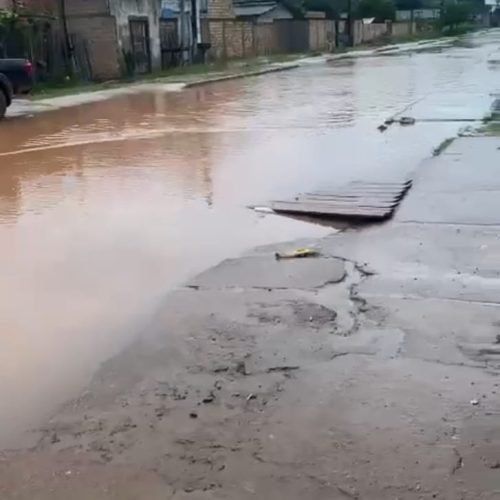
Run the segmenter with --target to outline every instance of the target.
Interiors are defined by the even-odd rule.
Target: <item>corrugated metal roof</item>
[[[278,4],[278,0],[233,0],[233,4],[238,6],[242,5],[247,6],[256,6],[273,5],[273,6]]]
[[[241,17],[248,16],[259,16],[264,14],[276,8],[277,4],[257,5],[242,5],[234,4],[234,10],[236,17],[243,16]]]

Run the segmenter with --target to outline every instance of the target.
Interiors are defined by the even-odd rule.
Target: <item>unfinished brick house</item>
[[[161,4],[161,0],[65,0],[66,21],[69,35],[74,38],[84,42],[91,68],[92,78],[96,80],[102,80],[118,78],[127,72],[127,67],[131,65],[135,73],[145,73],[161,68],[161,55],[159,33],[159,24]]]

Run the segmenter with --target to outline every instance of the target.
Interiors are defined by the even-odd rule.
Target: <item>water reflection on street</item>
[[[292,71],[198,87],[177,93],[145,93],[3,122],[0,132],[0,392],[0,445],[11,445],[18,431],[33,425],[81,387],[100,364],[143,330],[165,292],[200,270],[254,246],[284,240],[325,235],[327,228],[280,217],[260,217],[244,206],[294,194],[308,189],[342,184],[352,179],[399,178],[408,174],[444,139],[456,133],[462,122],[423,122],[411,127],[393,127],[383,135],[375,129],[386,117],[401,111],[418,118],[482,118],[492,100],[490,93],[497,90],[499,70],[487,62],[498,45],[498,34],[490,33],[442,51],[314,64]]]

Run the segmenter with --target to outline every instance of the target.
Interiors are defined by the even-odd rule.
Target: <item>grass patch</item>
[[[433,151],[433,156],[438,156],[444,152],[451,144],[455,139],[453,136],[442,141]]]
[[[489,122],[479,129],[479,132],[485,135],[492,136],[500,136],[500,121],[489,121]]]
[[[218,64],[181,66],[132,78],[99,82],[84,82],[74,79],[68,79],[63,81],[42,83],[36,83],[31,94],[34,100],[71,95],[87,92],[92,92],[126,86],[138,83],[162,80],[176,82],[185,80],[187,76],[195,76],[213,74],[217,74],[228,70],[228,65],[223,63]]]
[[[291,62],[304,57],[318,55],[316,54],[278,54],[275,55],[250,59],[240,59],[207,64],[198,64],[179,66],[127,79],[114,80],[97,83],[93,82],[83,82],[73,79],[56,82],[40,83],[35,84],[32,94],[32,99],[37,100],[117,88],[144,82],[160,82],[169,83],[190,82],[205,78],[249,72],[256,71],[271,64]]]
[[[233,65],[226,62],[218,62],[213,64],[197,64],[173,67],[168,69],[154,72],[144,75],[142,75],[132,79],[132,82],[153,81],[158,80],[177,81],[183,79],[187,76],[192,76],[207,75],[213,73],[220,73],[229,71]]]
[[[33,88],[31,98],[34,100],[44,99],[54,97],[58,97],[102,90],[110,88],[118,84],[115,82],[104,82],[100,83],[68,81],[69,82],[61,82],[39,83],[35,84]]]
[[[392,44],[408,43],[422,41],[426,41],[443,38],[445,35],[441,32],[437,30],[431,30],[427,31],[423,31],[407,35],[393,36],[389,39]]]

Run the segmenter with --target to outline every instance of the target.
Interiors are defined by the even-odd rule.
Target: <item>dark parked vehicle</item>
[[[24,59],[0,59],[0,119],[4,117],[7,108],[11,103],[14,96],[28,93],[32,90],[33,82],[33,68],[31,63]]]

